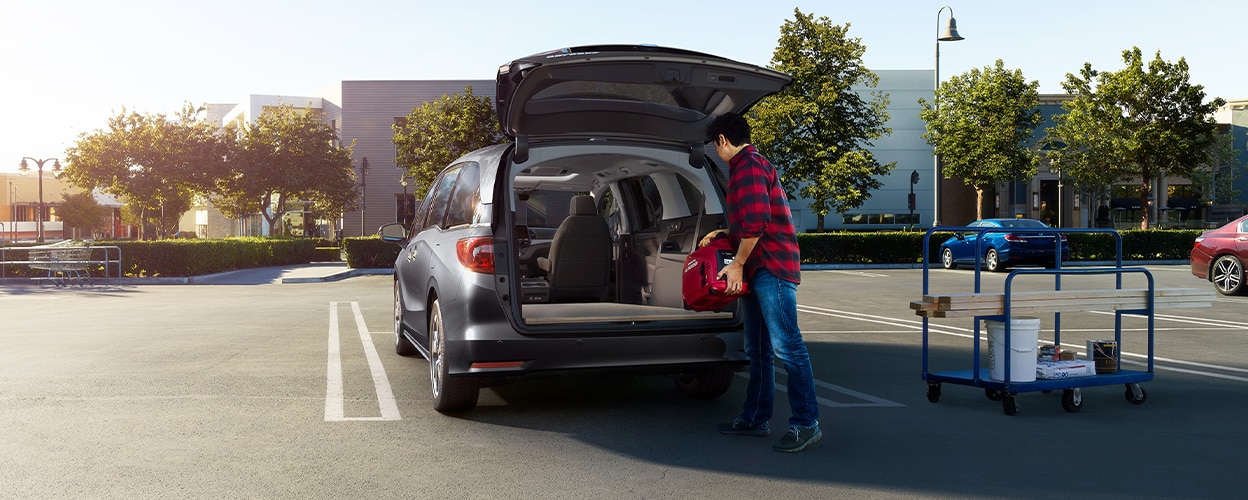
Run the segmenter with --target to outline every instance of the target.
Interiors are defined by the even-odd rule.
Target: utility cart
[[[1015,415],[1018,410],[1017,394],[1025,392],[1062,390],[1061,404],[1067,412],[1078,412],[1082,407],[1081,387],[1124,384],[1126,399],[1133,404],[1142,404],[1148,396],[1139,383],[1152,381],[1154,373],[1154,313],[1158,307],[1209,307],[1214,299],[1211,291],[1203,289],[1157,289],[1152,274],[1142,267],[1122,267],[1122,237],[1113,229],[1041,229],[944,226],[929,229],[923,238],[923,259],[922,300],[910,304],[922,319],[923,379],[927,381],[927,398],[934,403],[939,400],[943,383],[982,387],[989,400],[1001,402],[1005,415]],[[1113,266],[1062,268],[1060,258],[1055,259],[1051,268],[1016,269],[1009,272],[1000,291],[985,292],[982,287],[980,259],[976,259],[973,276],[973,292],[937,295],[931,291],[929,250],[931,235],[938,232],[977,233],[976,256],[986,256],[982,236],[989,232],[1009,232],[1020,238],[1048,235],[1054,242],[1056,255],[1061,255],[1061,243],[1069,233],[1110,233],[1114,236],[1116,252]],[[1114,315],[1114,335],[1113,372],[1063,378],[1013,381],[1011,332],[1016,319],[1024,315],[1053,315],[1053,344],[1061,347],[1061,313],[1078,311],[1112,311]],[[974,329],[970,370],[931,372],[929,362],[930,322],[931,318],[973,318]],[[1122,319],[1124,315],[1137,315],[1147,318],[1147,359],[1144,370],[1121,369]],[[1004,371],[995,379],[990,376],[990,368],[981,366],[981,325],[986,321],[999,321],[1004,334]],[[1062,277],[1105,275],[1113,277],[1114,287],[1107,289],[1063,289]],[[1123,277],[1142,276],[1148,286],[1141,288],[1123,288]],[[1033,287],[1035,282],[1052,283],[1052,289],[1019,291],[1017,281]],[[1087,361],[1092,364],[1093,356],[1089,352]]]

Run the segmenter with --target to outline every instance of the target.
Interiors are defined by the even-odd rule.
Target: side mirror
[[[381,240],[387,242],[401,245],[405,244],[408,238],[407,231],[402,223],[390,223],[380,227],[378,233]]]

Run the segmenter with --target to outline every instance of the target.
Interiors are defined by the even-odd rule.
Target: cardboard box
[[[1037,379],[1062,379],[1095,375],[1096,371],[1095,362],[1087,360],[1063,360],[1059,361],[1041,361],[1037,362]]]

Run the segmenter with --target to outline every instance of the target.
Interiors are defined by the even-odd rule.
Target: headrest
[[[593,197],[588,195],[576,195],[571,198],[570,205],[570,215],[597,215],[597,212]]]

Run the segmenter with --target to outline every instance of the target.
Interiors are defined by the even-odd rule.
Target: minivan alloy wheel
[[[449,367],[445,364],[446,344],[445,333],[439,299],[435,299],[429,307],[429,362],[431,387],[435,410],[444,413],[466,412],[476,407],[479,394],[479,386],[475,380],[459,378],[449,378],[448,373]]]

